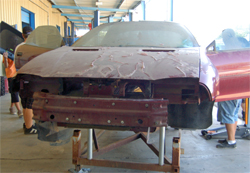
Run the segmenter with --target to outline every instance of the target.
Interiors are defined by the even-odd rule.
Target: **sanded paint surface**
[[[36,75],[43,77],[76,77],[109,78],[135,79],[152,80],[176,77],[186,77],[199,78],[199,48],[191,48],[183,50],[179,49],[158,49],[160,52],[150,52],[150,48],[146,51],[142,48],[118,48],[104,47],[99,49],[95,47],[89,48],[62,47],[58,49],[45,53],[37,57],[26,65],[21,68],[18,73],[23,74],[21,73]],[[93,51],[89,51],[89,49],[96,49]],[[174,52],[170,51],[174,50]]]

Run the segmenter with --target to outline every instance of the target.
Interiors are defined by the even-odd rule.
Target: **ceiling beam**
[[[78,6],[76,2],[74,1],[76,0],[73,0],[76,6]],[[78,9],[79,14],[80,12],[80,10]],[[83,19],[83,18],[82,17],[82,19]]]
[[[89,25],[86,23],[73,23],[77,26],[84,25]]]
[[[73,14],[61,13],[61,16],[65,16],[78,17],[87,17],[94,18],[94,15],[89,15],[77,14]],[[114,17],[112,18],[118,19],[122,19],[122,17]],[[106,18],[108,16],[99,16],[102,18]]]
[[[128,10],[124,9],[118,9],[106,8],[90,7],[86,7],[72,6],[68,6],[56,5],[52,5],[52,8],[65,9],[72,9],[85,10],[97,11],[96,10],[102,11],[106,11],[121,12],[133,12],[133,10],[131,9],[126,9]]]
[[[67,21],[80,22],[89,22],[90,24],[91,20],[87,20],[73,19],[67,19]],[[108,23],[108,21],[100,21],[100,23]]]
[[[119,9],[120,9],[120,8],[125,1],[126,0],[121,0],[119,4],[116,8]],[[115,11],[113,15],[117,14],[116,13]]]

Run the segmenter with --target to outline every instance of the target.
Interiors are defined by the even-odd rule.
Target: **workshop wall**
[[[37,27],[43,25],[51,25],[56,26],[56,25],[60,26],[60,32],[63,37],[64,35],[64,22],[67,21],[66,17],[62,16],[60,12],[56,9],[52,9],[52,4],[46,0],[0,0],[0,20],[5,22],[11,25],[13,25],[17,24],[17,30],[22,31],[21,11],[21,7],[22,7],[30,11],[35,14],[35,27]],[[67,25],[71,27],[70,23]]]
[[[64,38],[64,24],[67,20],[67,18],[61,15],[60,11],[57,10],[52,8],[52,4],[49,1],[45,0],[0,0],[0,21],[4,21],[10,25],[17,25],[17,29],[21,32],[22,32],[22,28],[21,9],[22,7],[28,10],[33,13],[34,13],[35,19],[35,28],[42,25],[48,25],[59,26],[60,28],[60,33]],[[4,69],[1,62],[0,69],[0,76],[3,76],[4,72],[3,74]],[[2,63],[2,56],[0,53],[0,60]],[[68,26],[71,27],[71,25],[68,21]]]

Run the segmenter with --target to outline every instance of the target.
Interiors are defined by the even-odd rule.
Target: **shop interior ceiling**
[[[121,21],[124,17],[128,16],[128,13],[133,11],[138,5],[140,5],[142,0],[48,0],[52,3],[52,7],[59,10],[62,14],[60,15],[68,17],[68,21],[69,21],[73,22],[77,28],[81,27],[81,25],[84,29],[91,21],[94,17],[94,12],[99,9],[100,23],[100,24],[109,22],[108,21],[108,17],[111,16],[113,17],[113,22],[117,22]]]

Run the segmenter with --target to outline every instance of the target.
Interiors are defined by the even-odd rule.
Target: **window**
[[[35,28],[35,22],[34,13],[33,13],[26,9],[22,7],[21,8],[21,14],[22,24],[22,28],[26,26],[30,26],[34,31]]]
[[[60,34],[60,26],[56,25],[56,27],[59,31]]]

